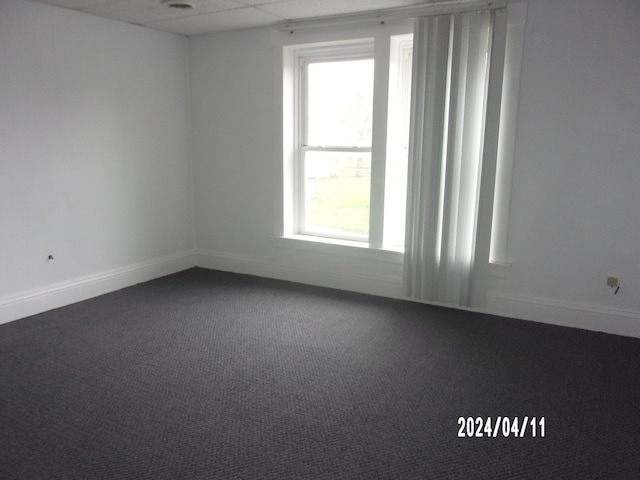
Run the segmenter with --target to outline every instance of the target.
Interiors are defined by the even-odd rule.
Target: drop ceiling
[[[163,4],[162,0],[31,0],[38,2],[75,10],[95,15],[188,36],[240,29],[281,24],[288,22],[321,17],[371,12],[387,9],[436,3],[436,0],[179,0],[179,2],[188,4],[190,8],[172,8]]]

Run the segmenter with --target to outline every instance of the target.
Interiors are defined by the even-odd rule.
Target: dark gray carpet
[[[79,479],[440,479],[640,478],[640,340],[489,316],[215,271],[194,269],[0,326],[0,479]],[[457,438],[459,417],[545,417],[545,436]]]

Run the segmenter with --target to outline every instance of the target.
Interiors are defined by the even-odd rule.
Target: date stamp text
[[[501,437],[522,438],[527,437],[540,438],[545,437],[545,417],[504,417],[500,416],[496,417],[458,417],[457,423],[458,427],[458,438],[471,437],[477,438],[482,437],[492,438]]]

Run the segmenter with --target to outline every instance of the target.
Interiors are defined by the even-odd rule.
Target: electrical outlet
[[[618,281],[619,281],[618,277],[612,276],[608,276],[607,279],[607,285],[612,288],[614,288],[618,286]]]

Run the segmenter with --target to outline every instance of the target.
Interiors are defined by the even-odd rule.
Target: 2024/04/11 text
[[[526,416],[522,418],[518,417],[505,417],[500,416],[496,417],[458,417],[457,423],[459,427],[458,432],[458,437],[482,437],[495,438],[499,436],[505,437],[522,438],[527,436],[532,437],[545,437],[545,417],[532,417]]]

